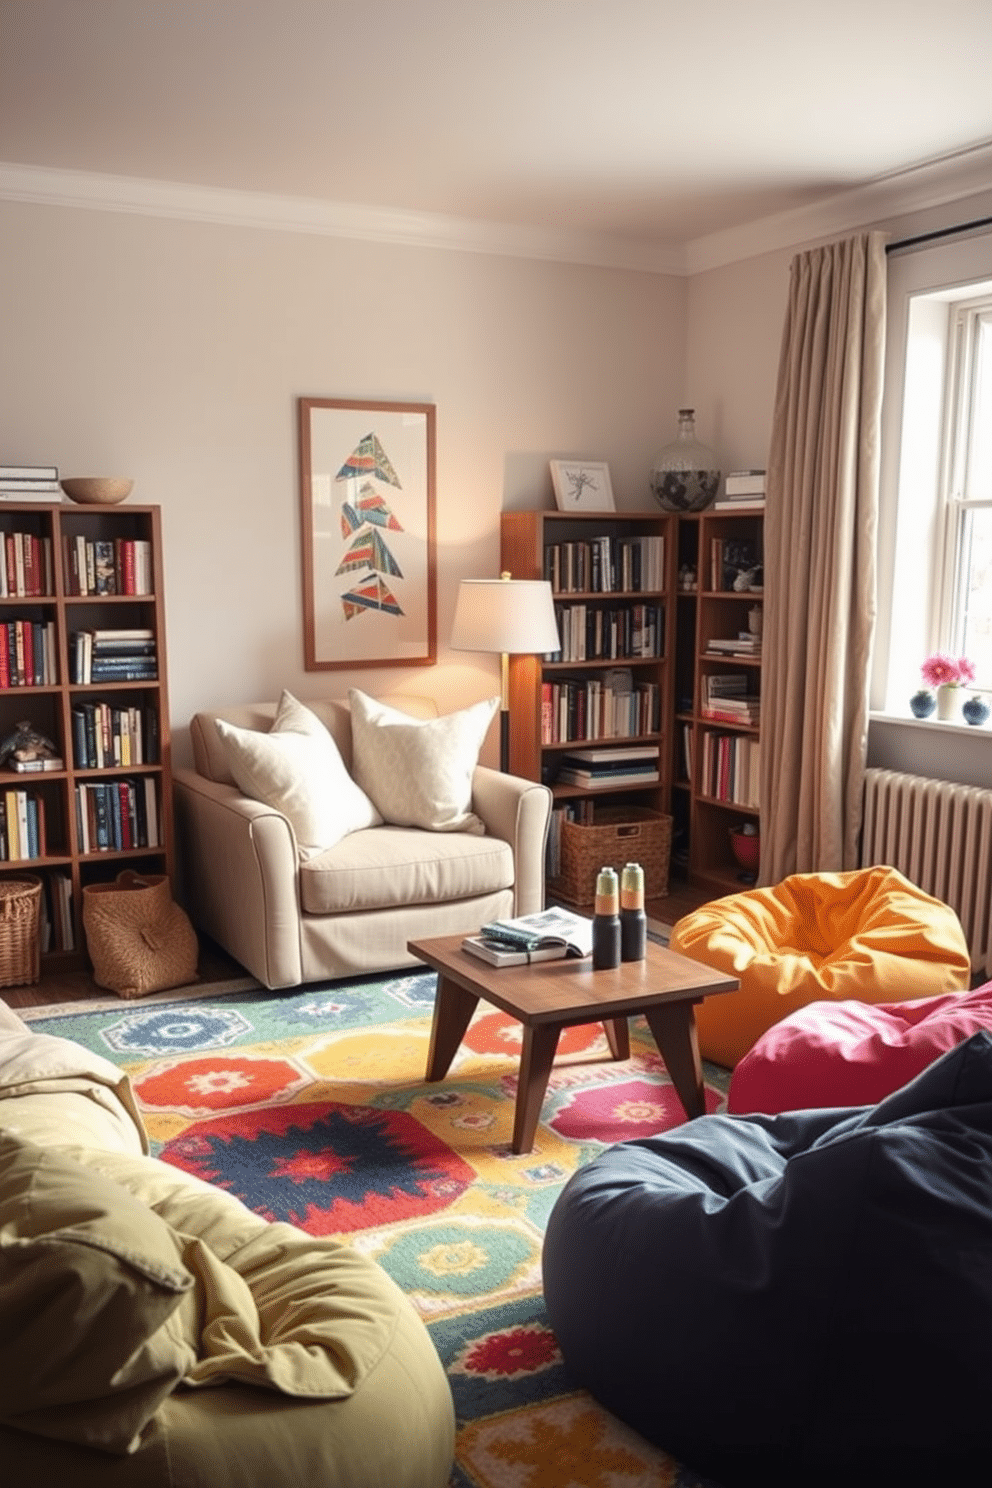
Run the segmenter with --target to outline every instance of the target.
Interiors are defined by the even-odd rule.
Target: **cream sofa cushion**
[[[371,831],[354,833],[330,851],[310,859],[300,870],[301,907],[308,915],[325,915],[424,904],[446,904],[511,888],[515,879],[512,847],[502,839],[469,833],[437,835],[407,828],[384,826]]]
[[[196,1319],[181,1316],[180,1303],[194,1289],[194,1279],[183,1263],[181,1241],[158,1215],[112,1180],[95,1174],[60,1150],[48,1151],[9,1132],[0,1132],[0,1374],[3,1423],[22,1430],[115,1453],[135,1451],[143,1429],[195,1360],[195,1347],[188,1337]]]
[[[471,809],[472,779],[484,739],[500,701],[495,697],[432,720],[415,720],[356,689],[348,690],[352,721],[353,772],[357,783],[367,792],[386,822],[433,831],[482,833],[485,828]]]
[[[270,733],[239,728],[218,718],[215,724],[226,749],[232,776],[242,793],[283,813],[292,825],[303,859],[331,847],[351,832],[376,825],[382,820],[373,802],[349,775],[333,737],[315,714],[284,689]]]

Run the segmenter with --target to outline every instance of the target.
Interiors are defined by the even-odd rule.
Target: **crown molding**
[[[222,225],[339,237],[411,247],[423,247],[668,274],[683,272],[682,252],[666,244],[552,231],[424,213],[104,174],[0,163],[0,199],[35,204],[175,218]]]
[[[837,194],[813,204],[695,240],[686,244],[683,271],[690,275],[782,249],[794,248],[868,227],[884,227],[902,217],[992,191],[992,141],[968,150],[884,176],[853,190]]]
[[[182,219],[212,224],[328,236],[409,247],[421,247],[686,277],[781,249],[794,248],[869,226],[882,226],[898,218],[992,190],[992,141],[988,144],[893,174],[812,204],[693,240],[685,245],[553,231],[432,214],[138,178],[0,162],[0,199],[25,203]]]

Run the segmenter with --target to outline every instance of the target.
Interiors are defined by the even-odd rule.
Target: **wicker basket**
[[[7,987],[39,982],[40,976],[40,905],[42,885],[40,879],[30,875],[25,877],[0,879],[0,986]]]
[[[638,862],[644,870],[646,899],[667,896],[672,834],[672,817],[646,808],[599,808],[591,825],[566,820],[562,824],[561,851],[561,875],[554,885],[555,892],[568,903],[583,905],[594,903],[597,873],[604,866],[614,866],[618,873],[626,862]]]

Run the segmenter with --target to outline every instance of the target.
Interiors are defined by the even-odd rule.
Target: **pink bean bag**
[[[992,1031],[992,984],[991,980],[975,990],[900,1003],[870,1004],[852,1000],[815,1002],[799,1009],[768,1030],[734,1069],[728,1095],[728,1112],[735,1114],[760,1112],[769,1114],[802,1109],[875,1104],[910,1081],[934,1060],[981,1029]]]

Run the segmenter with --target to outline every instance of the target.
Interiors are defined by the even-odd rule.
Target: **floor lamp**
[[[500,767],[505,774],[509,769],[509,719],[508,662],[510,654],[541,654],[559,651],[560,642],[551,586],[547,581],[513,580],[509,572],[503,572],[499,579],[465,579],[460,582],[451,637],[451,648],[501,654]]]

